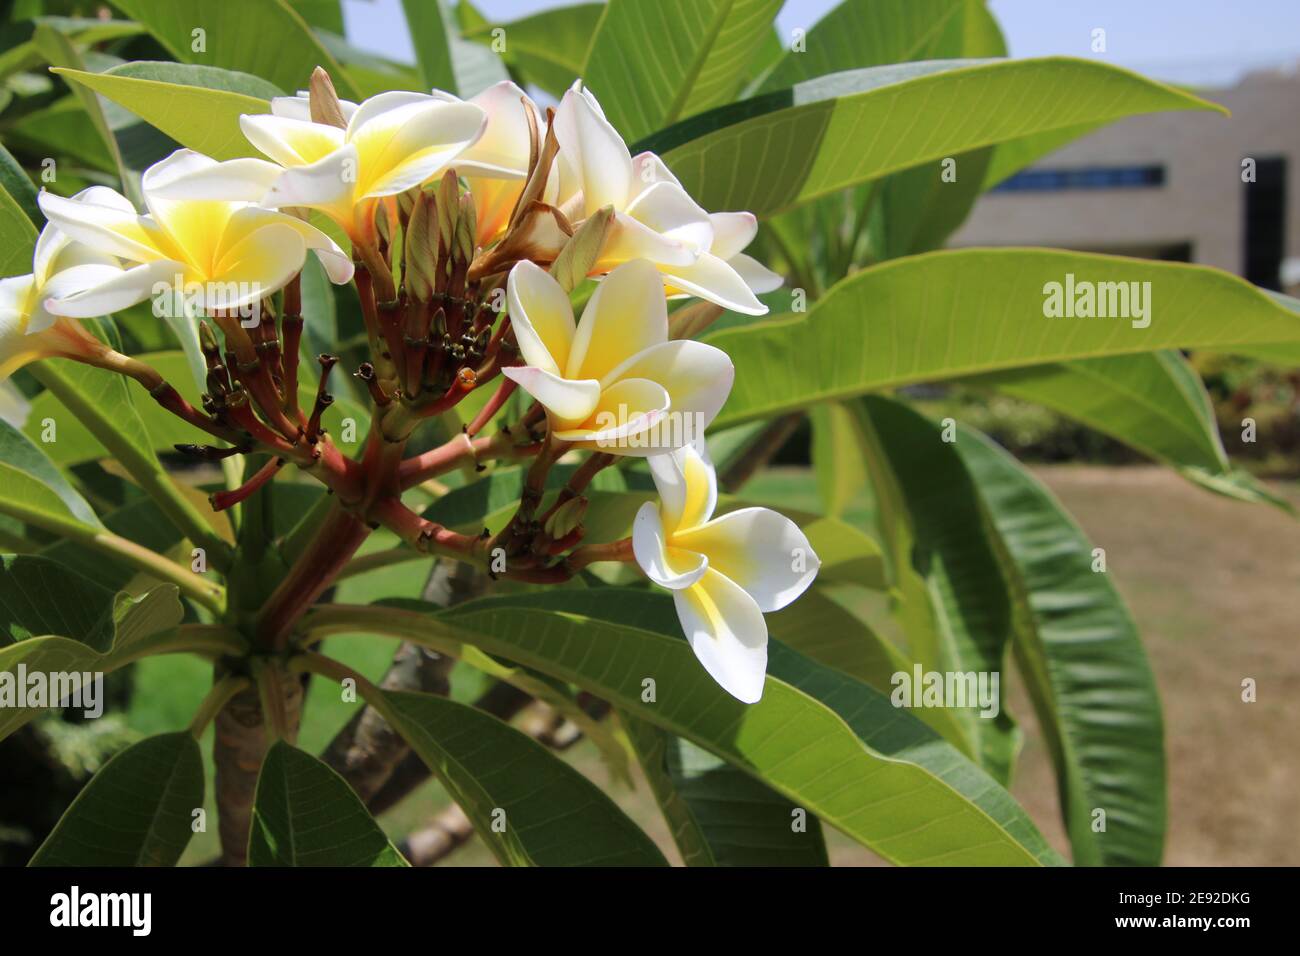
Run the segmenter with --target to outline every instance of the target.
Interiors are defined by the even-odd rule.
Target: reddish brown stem
[[[270,460],[243,485],[233,490],[215,492],[208,497],[214,511],[223,511],[245,500],[271,480],[285,463],[283,458],[277,457]]]
[[[289,572],[266,601],[255,625],[256,640],[260,646],[270,649],[283,649],[295,623],[334,580],[371,531],[360,518],[340,507],[335,507],[325,518],[315,537],[305,548]]]

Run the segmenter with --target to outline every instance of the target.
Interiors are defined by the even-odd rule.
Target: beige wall
[[[1231,118],[1201,110],[1134,117],[1103,129],[1068,146],[1037,164],[1044,168],[1163,165],[1167,173],[1164,187],[1048,192],[1010,192],[985,195],[950,244],[954,246],[1031,244],[1136,254],[1153,247],[1190,243],[1192,260],[1238,273],[1243,270],[1244,188],[1240,175],[1243,157],[1287,156],[1287,257],[1300,257],[1300,75],[1265,74],[1248,78],[1235,89],[1202,93],[1232,111]]]

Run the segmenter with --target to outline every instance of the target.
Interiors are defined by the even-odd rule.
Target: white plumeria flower
[[[716,476],[702,441],[667,454],[650,457],[648,463],[661,500],[644,504],[635,518],[632,537],[635,560],[651,581],[672,591],[678,616],[691,648],[707,672],[728,692],[746,704],[760,700],[765,679],[768,633],[763,613],[777,611],[791,603],[809,587],[819,570],[819,560],[803,532],[791,520],[767,508],[749,507],[712,518],[717,502]]]
[[[46,307],[60,315],[85,317],[109,314],[147,299],[160,287],[174,288],[179,275],[186,295],[196,308],[242,309],[283,288],[301,269],[308,249],[317,254],[332,282],[345,283],[352,277],[352,260],[326,235],[298,218],[244,202],[180,198],[173,181],[206,172],[219,165],[210,158],[183,148],[145,171],[141,184],[149,215],[139,215],[128,199],[103,186],[77,201],[42,192],[38,200],[48,219],[74,240],[137,265],[91,286],[46,295]]]
[[[708,214],[714,235],[710,247],[701,251],[699,258],[694,265],[674,269],[669,288],[670,295],[678,293],[708,298],[705,292],[710,288],[730,288],[735,295],[733,272],[755,295],[774,291],[784,285],[783,277],[742,252],[757,236],[758,219],[750,212],[721,212]],[[680,187],[680,183],[657,155],[647,151],[634,157],[633,164],[639,178],[651,182],[670,181]]]
[[[756,298],[750,284],[727,262],[752,236],[735,245],[742,236],[734,223],[725,219],[720,223],[726,235],[714,251],[716,223],[687,193],[656,157],[642,153],[635,164],[625,142],[605,117],[595,97],[578,82],[563,97],[554,118],[559,154],[560,206],[574,221],[585,219],[608,204],[615,212],[609,235],[591,274],[605,272],[624,261],[640,258],[649,259],[662,274],[670,292],[685,291],[733,311],[760,316],[769,310]]]
[[[592,295],[576,324],[569,298],[557,281],[532,262],[522,261],[511,270],[506,287],[509,316],[525,365],[503,369],[503,374],[517,382],[547,409],[554,438],[614,454],[638,456],[653,455],[683,443],[710,423],[723,405],[734,380],[734,367],[725,352],[694,340],[668,340],[667,310],[660,276],[649,262],[636,260],[615,268]]]
[[[81,354],[91,338],[75,323],[66,322],[46,308],[47,299],[74,294],[112,280],[123,272],[117,259],[75,242],[55,225],[47,224],[38,238],[33,255],[33,270],[31,274],[0,279],[0,381],[6,380],[14,371],[31,361],[44,357]],[[73,204],[93,202],[104,193],[113,193],[105,187],[94,186],[82,191],[68,201]]]
[[[539,141],[546,136],[546,124],[535,102],[512,81],[500,81],[467,101],[485,111],[487,120],[482,136],[457,157],[452,167],[467,184],[475,206],[478,246],[486,246],[503,234],[530,172],[531,137],[528,113],[532,115],[539,133]],[[542,200],[552,204],[559,189],[554,177],[549,177]],[[449,102],[464,102],[451,94],[434,89],[433,95]]]
[[[385,197],[395,196],[440,174],[463,151],[478,140],[487,122],[487,114],[476,105],[414,92],[392,91],[379,94],[354,107],[342,103],[347,129],[312,121],[302,113],[303,96],[277,99],[270,114],[244,114],[239,121],[247,139],[271,160],[237,159],[174,180],[165,193],[253,201],[269,207],[301,207],[318,209],[339,224],[353,243],[374,245],[374,205]]]

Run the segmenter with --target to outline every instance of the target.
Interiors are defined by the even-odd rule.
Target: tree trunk
[[[250,687],[233,697],[215,719],[214,759],[216,770],[215,783],[223,866],[242,866],[246,864],[251,815],[258,776],[269,743],[263,711],[257,687]],[[303,685],[297,678],[282,680],[287,722],[287,740],[296,740],[303,701]]]

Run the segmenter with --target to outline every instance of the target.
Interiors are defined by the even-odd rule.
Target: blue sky
[[[1111,61],[1168,81],[1205,85],[1229,85],[1248,70],[1287,65],[1300,59],[1300,0],[991,0],[990,5],[1003,27],[1013,57],[1061,54],[1090,56],[1091,31],[1098,26],[1107,30],[1107,56]],[[398,59],[413,60],[409,39],[405,35],[400,0],[343,0],[349,35],[358,46]],[[839,0],[787,0],[777,22],[786,36],[793,27],[809,27]],[[546,8],[563,5],[573,0],[477,0],[477,6],[493,20],[506,21]]]

